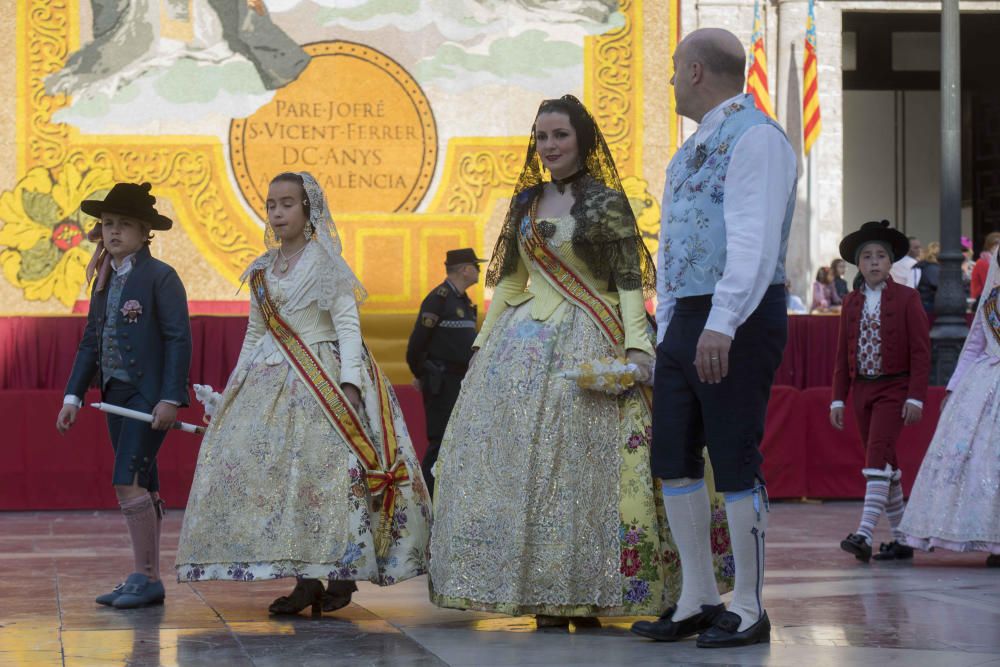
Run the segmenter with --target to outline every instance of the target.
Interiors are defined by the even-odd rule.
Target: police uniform
[[[445,280],[424,299],[407,348],[407,362],[412,373],[421,383],[427,430],[428,448],[423,458],[422,470],[429,489],[433,493],[433,480],[431,469],[436,461],[441,441],[450,416],[458,397],[462,381],[473,353],[472,346],[477,334],[477,308],[467,294],[458,290],[449,280]],[[468,257],[461,251],[449,251],[449,264],[480,263],[472,251],[468,249]]]

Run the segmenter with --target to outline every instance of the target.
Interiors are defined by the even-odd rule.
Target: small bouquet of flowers
[[[583,362],[575,369],[561,372],[561,376],[575,381],[580,388],[605,393],[611,395],[618,395],[632,388],[643,374],[638,365],[629,362],[624,358],[604,357],[595,361]]]

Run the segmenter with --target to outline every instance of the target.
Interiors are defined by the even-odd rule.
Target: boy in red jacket
[[[862,471],[867,481],[864,508],[859,528],[841,542],[841,548],[866,563],[872,558],[872,536],[875,525],[883,512],[887,513],[894,540],[881,546],[875,560],[910,559],[914,550],[900,543],[899,525],[903,514],[903,496],[895,449],[896,442],[903,426],[917,423],[921,418],[930,369],[929,325],[917,290],[893,282],[889,275],[892,264],[907,254],[910,245],[907,237],[884,221],[868,222],[841,242],[840,253],[844,260],[857,265],[863,278],[861,286],[845,298],[842,309],[830,417],[832,425],[843,430],[845,401],[850,388],[855,412],[865,450],[865,466]]]

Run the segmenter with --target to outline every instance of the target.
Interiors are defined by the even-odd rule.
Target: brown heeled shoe
[[[274,615],[295,615],[311,605],[311,613],[314,618],[322,615],[322,608],[324,589],[321,582],[316,579],[304,579],[298,581],[295,587],[290,595],[280,597],[273,601],[269,607],[269,612]]]

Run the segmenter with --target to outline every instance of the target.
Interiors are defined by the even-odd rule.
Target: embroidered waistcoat
[[[696,144],[694,136],[687,140],[672,160],[668,168],[662,208],[663,216],[661,223],[666,229],[660,252],[659,270],[663,273],[668,293],[678,298],[710,294],[723,274],[726,262],[726,235],[724,214],[725,180],[734,147],[742,135],[750,128],[767,123],[784,132],[778,125],[755,107],[752,96],[745,95],[724,109],[725,118],[712,136],[703,143]],[[781,243],[777,266],[770,284],[785,284],[785,260],[795,201],[793,187],[782,224]]]
[[[121,314],[119,308],[123,289],[129,274],[121,276],[114,274],[109,282],[105,319],[101,343],[102,349],[101,360],[102,382],[106,385],[109,380],[113,378],[125,382],[132,382],[125,368],[118,344],[117,331]]]
[[[858,373],[862,375],[872,377],[880,375],[882,372],[880,303],[873,308],[864,308],[860,321],[857,354]]]

